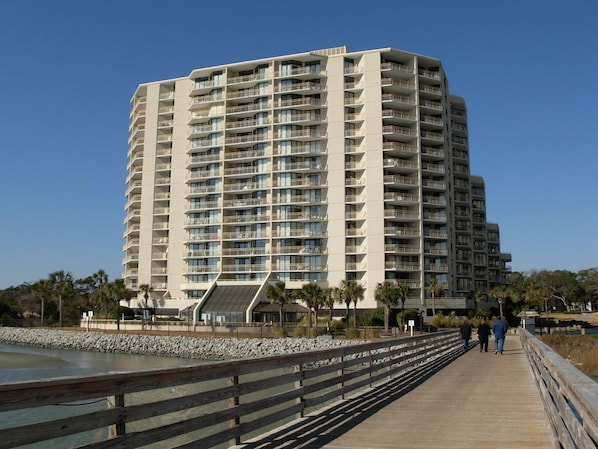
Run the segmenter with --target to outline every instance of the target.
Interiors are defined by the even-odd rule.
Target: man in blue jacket
[[[504,319],[504,317],[500,317],[493,325],[492,329],[495,337],[495,354],[500,353],[502,356],[504,345],[504,343],[508,327]]]

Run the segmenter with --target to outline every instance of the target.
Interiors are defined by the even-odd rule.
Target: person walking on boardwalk
[[[469,344],[469,340],[471,339],[472,327],[469,323],[467,319],[464,319],[463,323],[460,326],[460,331],[462,342],[462,346],[465,351],[468,348]]]
[[[504,317],[500,317],[493,325],[492,329],[494,333],[495,339],[495,354],[503,354],[504,343],[508,327],[504,319]]]
[[[491,333],[490,327],[486,318],[483,318],[482,322],[479,325],[477,331],[477,336],[479,341],[480,351],[488,352],[489,337]]]

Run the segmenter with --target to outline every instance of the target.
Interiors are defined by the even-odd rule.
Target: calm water
[[[0,344],[0,383],[9,383],[32,380],[41,380],[59,377],[81,376],[113,372],[132,371],[153,368],[165,368],[206,363],[203,361],[190,359],[101,353],[81,351],[47,349],[18,345]],[[78,404],[76,407],[50,406],[0,413],[0,428],[8,428],[44,420],[49,417],[56,418],[67,417],[74,413],[89,412],[105,409],[107,405],[104,400]],[[32,449],[63,449],[77,446],[84,443],[85,439],[75,435],[48,442],[23,446]],[[93,432],[93,439],[99,441],[107,438],[107,429],[103,428]]]
[[[203,363],[202,361],[182,358],[128,355],[81,351],[50,349],[7,344],[0,344],[0,383],[47,379],[56,377],[77,376],[123,371],[132,371],[151,368],[164,368]]]

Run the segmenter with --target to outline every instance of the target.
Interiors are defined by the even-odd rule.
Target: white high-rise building
[[[388,280],[410,286],[408,306],[431,310],[428,282],[434,277],[444,288],[443,298],[436,297],[436,309],[460,310],[474,306],[473,295],[501,282],[511,256],[500,252],[498,225],[486,223],[484,181],[470,174],[467,119],[464,99],[450,95],[440,60],[390,48],[353,52],[341,47],[193,70],[189,76],[139,85],[132,99],[125,216],[124,277],[128,288],[137,292],[144,283],[152,288],[150,305],[166,316],[186,310],[227,321],[251,321],[254,312],[265,299],[265,286],[281,279],[289,290],[313,281],[324,287],[338,287],[343,280],[354,280],[365,288],[365,297],[357,308],[376,308],[375,285]],[[137,305],[144,305],[141,291]]]

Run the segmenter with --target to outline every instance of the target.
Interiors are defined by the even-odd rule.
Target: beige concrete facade
[[[214,283],[263,285],[273,280],[283,280],[293,290],[309,282],[335,288],[344,279],[355,279],[367,291],[358,308],[376,308],[375,285],[386,280],[410,285],[409,306],[429,307],[427,284],[434,277],[445,287],[445,298],[455,298],[455,309],[474,305],[466,300],[475,289],[484,292],[501,281],[511,256],[501,253],[498,225],[486,223],[484,179],[470,175],[466,108],[463,99],[451,95],[440,60],[390,48],[355,52],[343,47],[198,69],[186,77],[139,85],[132,99],[125,215],[124,276],[127,287],[136,291],[142,283],[152,285],[152,307],[180,310],[199,303]]]

